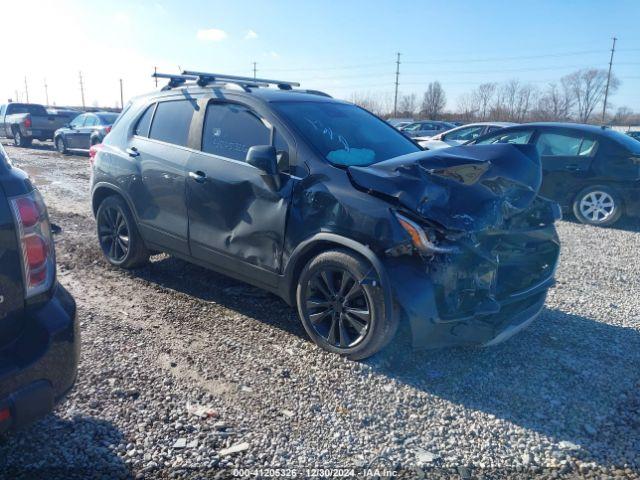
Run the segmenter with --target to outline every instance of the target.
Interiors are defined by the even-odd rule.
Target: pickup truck
[[[12,166],[1,144],[0,147],[0,436],[23,427],[49,413],[75,382],[80,345],[75,301],[72,296],[56,281],[55,252],[48,214],[40,194],[23,171]]]
[[[27,147],[31,145],[33,139],[37,139],[42,141],[53,138],[55,131],[69,122],[79,112],[74,112],[74,115],[67,113],[61,113],[53,114],[48,112],[44,106],[37,104],[15,103],[10,103],[0,106],[0,135],[9,138],[13,138],[16,145],[22,147]]]

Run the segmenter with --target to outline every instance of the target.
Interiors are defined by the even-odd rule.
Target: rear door
[[[288,172],[288,160],[293,150],[293,139],[281,128],[275,126],[246,105],[211,100],[207,103],[201,118],[202,129],[201,152],[191,154],[188,166],[189,175],[193,177],[187,180],[187,198],[189,213],[189,235],[191,252],[194,257],[228,270],[255,278],[259,271],[273,273],[280,271],[286,219],[294,179]],[[246,155],[251,145],[275,145],[278,152],[281,182],[277,187],[266,178],[263,172],[245,162]]]
[[[140,172],[140,179],[131,186],[131,198],[139,220],[140,231],[145,239],[171,251],[188,254],[187,234],[188,220],[185,196],[186,165],[192,152],[188,147],[191,124],[197,105],[196,100],[180,98],[161,101],[148,107],[138,121],[127,152],[130,156],[138,161]]]
[[[584,186],[586,181],[589,177],[593,158],[598,148],[597,138],[585,133],[561,128],[542,128],[534,141],[541,159],[543,174],[543,181],[540,192],[541,195],[559,202],[564,206],[568,206],[575,193]]]

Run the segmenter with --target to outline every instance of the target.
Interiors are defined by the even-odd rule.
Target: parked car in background
[[[0,144],[0,434],[22,427],[52,411],[55,405],[74,384],[80,347],[75,302],[69,293],[57,283],[54,245],[47,211],[41,196],[24,172],[12,166],[2,146]]]
[[[393,125],[396,129],[400,130],[406,126],[414,122],[410,121],[402,121]]]
[[[442,153],[424,151],[383,120],[356,106],[313,91],[293,90],[290,83],[249,78],[229,77],[217,74],[174,76],[164,90],[134,99],[96,152],[92,166],[92,208],[96,217],[97,239],[106,259],[114,266],[131,269],[146,264],[152,251],[163,251],[274,292],[296,308],[309,337],[324,349],[358,360],[378,352],[392,339],[401,320],[407,323],[415,347],[440,347],[452,345],[490,345],[506,339],[530,323],[540,312],[552,282],[560,247],[554,224],[560,213],[556,204],[537,196],[541,173],[534,147],[506,145],[454,148]],[[262,88],[255,84],[274,82],[281,88]],[[500,188],[485,188],[490,183]]]
[[[606,226],[615,224],[624,213],[634,216],[640,215],[640,143],[629,136],[614,130],[597,126],[565,123],[532,123],[502,129],[474,140],[469,144],[482,145],[503,143],[535,145],[541,157],[543,178],[540,194],[559,203],[566,210],[572,211],[580,222],[588,224]]]
[[[502,122],[480,122],[457,127],[431,137],[418,137],[413,139],[426,150],[432,150],[460,145],[473,140],[485,134],[510,126],[518,125],[516,123]]]
[[[69,150],[76,150],[89,151],[92,145],[96,145],[102,142],[105,136],[109,133],[119,114],[112,112],[92,112],[90,113],[84,113],[75,117],[69,124],[57,130],[54,134],[54,143],[57,151],[64,154]]]
[[[401,128],[399,127],[404,126],[414,122],[415,120],[412,118],[407,118],[397,117],[395,118],[390,118],[386,120],[387,122],[388,123],[396,128]]]
[[[33,139],[44,141],[45,140],[53,139],[54,133],[57,129],[69,122],[69,115],[65,114],[50,114],[44,106],[37,104],[15,103],[9,103],[0,106],[0,135],[9,138],[13,138],[16,145],[22,147],[26,147],[31,145]]]
[[[410,138],[433,136],[454,127],[452,124],[446,122],[436,121],[418,121],[405,126],[399,129],[403,134]]]
[[[640,131],[630,131],[626,132],[627,135],[636,140],[640,141]]]

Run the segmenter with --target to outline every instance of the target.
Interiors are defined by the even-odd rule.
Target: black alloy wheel
[[[104,254],[112,263],[117,264],[122,263],[129,253],[130,241],[129,229],[123,213],[120,209],[114,206],[109,206],[100,210],[100,214],[97,220],[99,241]]]

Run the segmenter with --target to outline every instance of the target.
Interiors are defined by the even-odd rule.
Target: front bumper
[[[80,344],[75,302],[69,293],[60,285],[56,285],[53,296],[47,303],[35,310],[27,312],[24,317],[24,328],[15,342],[0,350],[0,412],[7,412],[11,415],[0,415],[0,433],[21,428],[51,412],[56,404],[74,384],[77,372]]]
[[[413,257],[386,258],[384,265],[392,290],[396,313],[409,322],[413,346],[417,348],[435,348],[451,346],[494,345],[509,338],[532,322],[542,311],[548,290],[554,283],[554,275],[559,253],[559,244],[554,228],[515,234],[506,239],[494,239],[492,246],[499,248],[508,245],[509,249],[502,251],[495,263],[486,260],[486,251],[471,252],[465,255],[449,255],[421,261]]]

